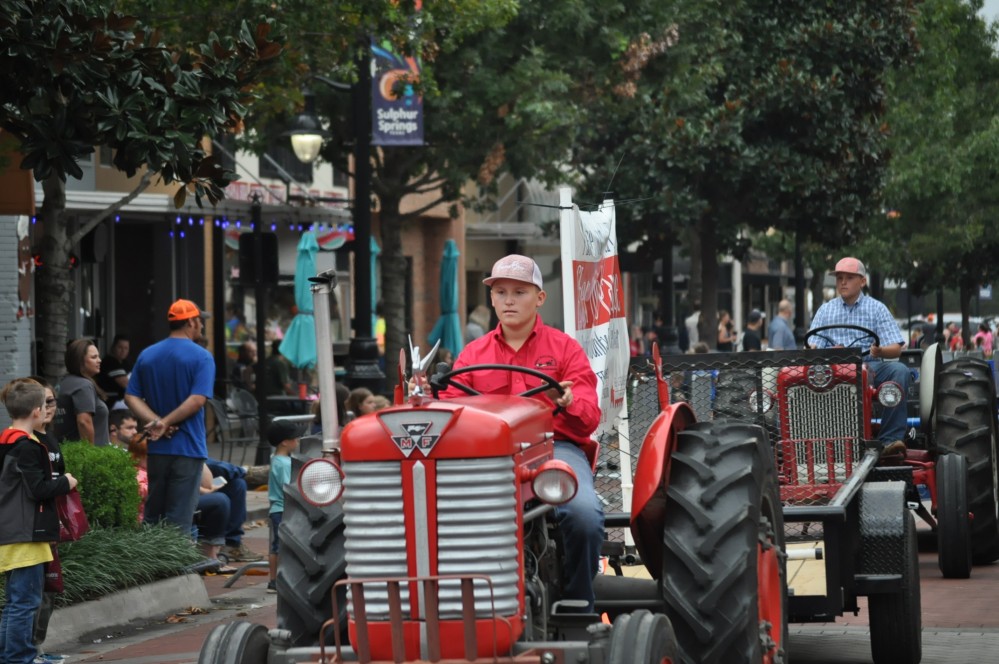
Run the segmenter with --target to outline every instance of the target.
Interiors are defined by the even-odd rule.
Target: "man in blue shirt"
[[[198,499],[203,465],[207,456],[206,434],[203,407],[213,393],[215,374],[214,359],[209,352],[196,343],[203,335],[205,314],[191,301],[182,299],[173,303],[168,312],[170,336],[146,349],[140,354],[133,368],[126,391],[125,400],[130,409],[145,425],[144,429],[149,435],[147,469],[149,481],[149,491],[144,517],[147,524],[165,520],[176,525],[184,532],[190,531]]]
[[[903,395],[907,394],[911,380],[909,369],[898,360],[906,341],[896,321],[883,303],[862,293],[867,283],[867,271],[865,265],[857,258],[847,257],[840,260],[830,274],[834,274],[839,297],[824,303],[815,314],[810,329],[833,325],[852,325],[864,327],[877,334],[880,343],[856,330],[848,329],[828,330],[810,338],[809,343],[813,348],[826,348],[832,346],[856,346],[871,355],[866,364],[874,374],[873,385],[878,387],[887,382],[895,382],[901,387]],[[882,456],[903,453],[906,447],[902,441],[906,428],[906,404],[904,398],[898,406],[884,409],[878,437],[883,446]]]
[[[770,324],[768,332],[768,347],[772,350],[794,350],[797,346],[790,326],[790,322],[793,312],[793,307],[789,300],[784,299],[779,302],[777,315]]]

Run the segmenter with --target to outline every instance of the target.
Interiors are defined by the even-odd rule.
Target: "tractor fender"
[[[866,482],[861,488],[859,499],[859,528],[860,542],[857,570],[858,575],[878,575],[901,574],[905,568],[909,554],[905,534],[905,521],[908,517],[905,495],[906,482]]]
[[[678,433],[697,421],[693,411],[687,403],[676,403],[665,408],[652,423],[646,435],[640,451],[633,483],[631,531],[639,554],[643,560],[658,560],[661,556],[665,498],[668,486],[670,459],[676,444],[676,437]],[[652,572],[655,579],[661,574],[661,569]],[[646,551],[656,551],[654,555],[646,555]]]
[[[919,384],[919,404],[920,424],[925,432],[930,433],[934,429],[936,392],[939,374],[943,364],[940,343],[934,343],[924,351],[920,367]]]

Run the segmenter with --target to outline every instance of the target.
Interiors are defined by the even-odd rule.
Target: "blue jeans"
[[[868,369],[874,372],[873,386],[878,387],[887,382],[895,382],[901,387],[903,395],[901,405],[890,408],[883,408],[882,413],[881,424],[878,435],[878,440],[885,444],[905,439],[907,423],[907,411],[906,398],[912,379],[910,370],[905,364],[899,361],[872,361],[867,363]]]
[[[229,515],[225,530],[225,545],[236,547],[240,546],[244,531],[243,526],[246,520],[247,514],[246,502],[247,486],[245,479],[245,471],[240,467],[224,461],[215,460],[210,458],[206,462],[213,476],[224,476],[228,483],[215,493],[223,494],[229,498]]]
[[[6,600],[0,620],[0,660],[5,664],[31,664],[38,653],[32,642],[35,617],[42,600],[45,564],[14,569],[6,572]]]
[[[279,533],[279,529],[283,516],[283,511],[281,512],[273,512],[269,513],[270,531],[270,542],[269,553],[276,555],[279,553],[280,544]]]
[[[197,508],[201,512],[198,526],[197,538],[206,542],[211,545],[221,546],[225,541],[226,528],[230,517],[230,499],[217,490],[216,492],[200,495],[197,502]]]
[[[198,499],[204,459],[172,455],[150,454],[147,459],[147,467],[149,490],[144,517],[145,523],[156,524],[164,520],[175,525],[185,533],[190,532]]]
[[[585,600],[591,613],[594,608],[593,580],[599,569],[599,560],[604,535],[604,512],[595,492],[592,467],[582,449],[576,444],[566,441],[555,441],[555,458],[568,463],[576,474],[578,485],[576,496],[567,503],[556,508],[554,514],[563,539],[565,558],[563,598]]]

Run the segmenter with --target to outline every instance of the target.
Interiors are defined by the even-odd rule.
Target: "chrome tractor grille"
[[[788,425],[789,438],[795,440],[828,438],[861,437],[859,411],[861,403],[856,384],[841,383],[824,392],[819,392],[801,384],[787,390]]]
[[[343,504],[345,531],[346,570],[348,578],[408,577],[402,485],[399,462],[352,462],[343,464],[344,474],[344,487]],[[372,616],[388,616],[388,600],[386,586],[382,584],[370,584],[365,587],[366,607]],[[403,604],[408,603],[409,586],[404,584],[401,588]],[[351,599],[348,610],[353,613],[353,603]]]
[[[492,583],[492,597],[487,582],[475,580],[475,614],[486,617],[517,614],[520,576],[515,475],[512,457],[473,459],[452,459],[404,465],[398,462],[353,462],[344,464],[345,483],[344,502],[347,573],[351,579],[440,575],[488,575]],[[370,620],[388,620],[388,599],[385,584],[365,584],[366,610]],[[439,593],[440,618],[448,619],[461,617],[460,584],[456,581],[442,581]],[[407,552],[407,528],[402,504],[413,506],[415,527],[409,537],[413,544]],[[403,472],[412,472],[413,495],[403,495]],[[428,486],[426,464],[436,464],[437,486]],[[429,546],[433,537],[437,540],[436,570],[432,569]],[[402,584],[403,607],[410,607],[408,584]],[[434,498],[436,498],[436,525],[427,521]],[[418,615],[424,616],[422,589],[416,603]],[[410,557],[416,573],[410,574]]]
[[[516,488],[512,457],[440,461],[437,466],[438,528],[438,560],[439,574],[483,574],[491,576],[497,615],[512,615],[518,612],[518,585],[520,578],[520,567],[518,561],[518,533],[516,515]],[[461,608],[460,586],[455,580],[441,583],[440,602],[442,616],[459,617]],[[475,581],[476,615],[493,616],[493,608],[485,582]]]

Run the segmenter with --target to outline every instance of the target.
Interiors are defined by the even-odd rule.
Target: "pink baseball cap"
[[[491,285],[496,281],[502,279],[509,279],[532,284],[543,290],[542,274],[538,265],[533,259],[522,255],[512,254],[499,260],[493,265],[491,275],[482,281],[486,285]]]
[[[868,276],[866,267],[859,259],[851,257],[846,257],[839,260],[834,269],[828,273],[834,275],[837,273],[855,274],[865,278]]]

